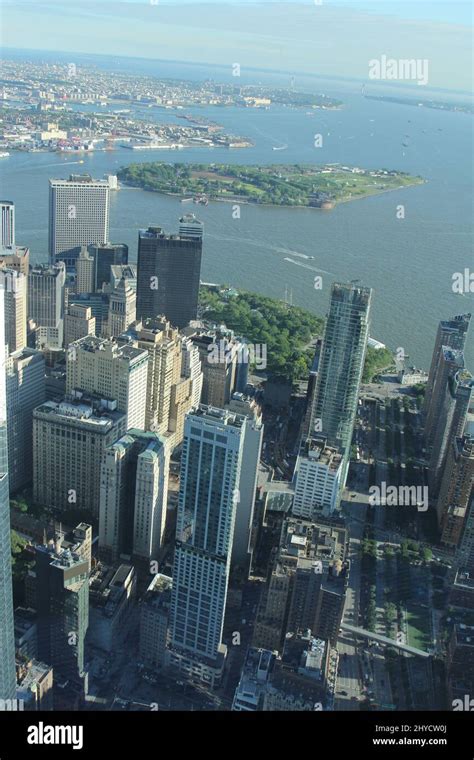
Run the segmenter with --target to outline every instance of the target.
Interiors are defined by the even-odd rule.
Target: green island
[[[206,321],[224,325],[235,332],[237,336],[246,338],[250,343],[267,344],[267,366],[265,371],[269,376],[285,378],[294,383],[300,380],[306,380],[314,358],[314,339],[322,335],[324,327],[324,319],[301,307],[291,306],[277,299],[246,291],[239,291],[223,286],[204,286],[200,288],[201,317]],[[376,373],[393,361],[391,352],[387,349],[374,349],[369,347],[367,351],[363,382],[369,382]]]
[[[331,208],[340,203],[422,183],[424,178],[388,169],[369,170],[335,164],[318,166],[314,165],[292,165],[246,166],[230,164],[194,164],[151,162],[130,165],[119,170],[118,177],[125,184],[147,190],[203,202],[210,200],[263,204],[268,205]]]

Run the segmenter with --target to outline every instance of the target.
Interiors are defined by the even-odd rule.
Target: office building
[[[15,245],[15,207],[13,201],[4,200],[0,200],[1,224],[1,229],[0,246],[11,247]]]
[[[432,392],[432,398],[430,410],[426,418],[425,431],[426,457],[429,463],[428,476],[428,482],[430,493],[430,499],[433,503],[438,496],[447,454],[455,437],[461,435],[469,406],[473,385],[471,375],[464,369],[464,355],[462,351],[443,346],[440,353],[437,372]],[[436,405],[436,414],[432,413],[432,406]]]
[[[464,709],[470,710],[472,704],[471,699],[474,692],[474,626],[455,621],[452,627],[450,636],[447,646],[446,660],[448,695],[448,703],[452,708],[454,699],[459,699]],[[468,704],[466,707],[466,695]]]
[[[113,653],[123,644],[130,631],[131,623],[135,617],[136,609],[136,600],[137,578],[134,567],[129,564],[121,564],[117,567],[108,567],[99,562],[94,568],[90,577],[89,590],[89,625],[87,635],[87,644],[96,647],[104,652]]]
[[[202,403],[219,408],[223,407],[230,402],[232,395],[236,390],[237,382],[237,372],[239,363],[242,359],[242,344],[221,336],[214,332],[192,334],[191,339],[199,351],[203,376],[202,395]]]
[[[198,410],[187,415],[182,452],[180,486],[178,505],[173,581],[171,627],[170,662],[189,674],[196,673],[198,677],[212,685],[221,678],[226,649],[222,642],[223,627],[228,585],[243,445],[247,418],[241,415],[200,405]]]
[[[168,630],[171,605],[172,578],[162,574],[156,573],[150,583],[140,605],[139,652],[139,661],[149,668],[163,668],[166,664],[166,653],[169,634]]]
[[[188,237],[180,235],[166,235],[160,227],[150,227],[139,232],[137,290],[137,319],[153,318],[159,315],[165,315],[173,327],[184,328],[191,320],[195,320],[197,316],[202,250],[202,239],[197,237]]]
[[[425,428],[428,429],[432,426],[432,418],[436,416],[436,397],[433,401],[433,393],[440,364],[441,355],[443,346],[457,350],[463,351],[472,314],[468,313],[455,316],[448,320],[441,320],[438,326],[426,388],[423,407],[423,411],[425,419]]]
[[[6,379],[8,434],[8,450],[9,482],[10,492],[14,494],[32,483],[33,477],[33,410],[46,400],[45,371],[45,360],[42,353],[34,349],[25,348],[9,355],[6,364]]]
[[[107,325],[110,295],[108,293],[98,292],[99,293],[78,294],[71,294],[67,310],[70,314],[69,308],[72,304],[91,309],[91,317],[95,319],[95,336],[102,336],[102,331]]]
[[[115,289],[110,293],[107,325],[103,331],[104,337],[112,338],[120,335],[136,320],[136,294],[134,289],[130,286],[129,282],[126,278],[122,278]]]
[[[49,184],[49,245],[50,263],[55,264],[59,261],[64,261],[68,270],[74,269],[82,246],[88,246],[92,244],[101,245],[108,241],[109,217],[109,183],[105,180],[96,180],[87,175],[70,175],[69,179],[50,179]]]
[[[14,352],[20,350],[26,346],[27,342],[27,278],[24,274],[13,269],[0,268],[0,287],[3,287],[4,293],[5,323],[5,341],[9,352]]]
[[[104,561],[111,563],[118,561],[121,555],[129,556],[149,567],[150,560],[157,560],[162,544],[166,519],[169,461],[169,452],[163,441],[156,433],[130,429],[124,435],[107,447],[102,459],[99,525],[99,552]]]
[[[67,355],[67,366],[66,387],[68,393],[78,390],[104,398],[117,400],[117,410],[127,415],[127,428],[133,427],[145,430],[147,377],[148,369],[148,352],[128,345],[120,345],[113,341],[92,336],[87,336],[70,345]]]
[[[29,258],[30,252],[28,248],[16,245],[9,247],[0,247],[0,268],[5,267],[9,269],[13,269],[27,277],[29,272]]]
[[[46,348],[61,349],[63,344],[64,316],[64,295],[66,279],[65,264],[61,262],[53,266],[41,265],[33,267],[30,271],[28,278],[28,318],[34,321],[38,329],[37,340],[37,348]]]
[[[14,620],[15,648],[17,657],[26,660],[36,658],[38,654],[37,619],[37,615],[34,609],[26,607],[17,607],[14,611]]]
[[[137,287],[137,269],[135,265],[125,264],[116,264],[110,266],[110,278],[109,287],[111,291],[117,288],[121,280],[125,279],[129,287],[136,293]]]
[[[8,470],[7,405],[6,400],[5,360],[6,356],[4,321],[4,290],[0,286],[0,622],[0,699],[15,699],[16,692],[14,622],[12,588],[9,487]]]
[[[88,566],[86,561],[73,552],[50,543],[46,546],[37,546],[35,551],[36,599],[38,634],[38,649],[39,659],[53,667],[55,682],[65,679],[73,684],[78,685],[84,694],[87,690],[87,680],[84,664],[84,643],[88,625],[89,609],[89,599]]]
[[[460,547],[462,535],[471,528],[467,523],[470,505],[474,497],[474,438],[465,436],[454,438],[447,456],[443,474],[437,506],[437,512],[442,544],[454,550]]]
[[[86,246],[82,246],[76,264],[76,281],[75,290],[77,294],[94,292],[95,287],[95,263],[94,258],[90,255]]]
[[[111,267],[114,265],[126,265],[128,262],[128,245],[122,244],[104,243],[106,244],[90,246],[89,250],[95,261],[95,290],[102,290],[104,285],[109,285],[111,277]]]
[[[317,523],[292,517],[283,522],[279,547],[274,560],[272,571],[259,603],[252,645],[282,652],[287,635],[310,631],[312,635],[335,644],[342,618],[349,574],[349,563],[346,557],[347,549],[347,533],[344,527],[320,519]]]
[[[228,407],[229,411],[244,415],[248,418],[245,428],[239,484],[239,497],[237,501],[231,564],[232,569],[239,568],[247,577],[251,566],[253,548],[251,543],[258,470],[263,439],[263,427],[261,410],[254,400],[247,398],[240,393],[234,393]]]
[[[302,441],[294,472],[294,496],[292,509],[293,515],[311,520],[317,520],[320,515],[328,516],[338,508],[343,463],[341,454],[338,449],[327,446],[325,438],[315,436]]]
[[[181,342],[178,330],[174,329],[164,317],[158,317],[154,319],[148,319],[136,324],[136,344],[138,348],[148,350],[149,356],[149,364],[147,386],[146,428],[162,435],[168,432],[169,426],[171,395],[172,386],[179,382],[181,375]]]
[[[317,384],[309,433],[318,432],[326,439],[328,446],[339,449],[343,457],[343,469],[341,477],[341,488],[345,485],[349,460],[350,448],[365,357],[368,336],[372,293],[371,289],[353,284],[344,284],[336,283],[332,285],[329,311],[325,327],[318,368]]]
[[[53,710],[54,703],[53,698],[53,668],[35,659],[29,659],[18,666],[18,685],[17,698],[23,705],[24,711],[49,711]]]
[[[276,658],[275,653],[270,650],[261,648],[249,647],[242,670],[239,682],[234,695],[232,707],[232,711],[241,712],[254,712],[263,710],[266,687],[269,681],[275,665]]]
[[[107,447],[121,436],[126,431],[126,415],[116,409],[116,402],[93,397],[89,398],[75,391],[74,396],[68,397],[61,402],[48,401],[36,408],[33,413],[33,494],[35,502],[59,510],[74,508],[90,512],[97,517],[99,513],[102,456]]]
[[[204,226],[202,222],[198,220],[194,214],[184,214],[179,220],[179,235],[182,237],[187,237],[202,240],[204,230]]]
[[[80,339],[89,335],[96,336],[96,319],[92,314],[92,307],[76,303],[71,303],[67,309],[64,320],[64,344],[66,348],[72,343]]]

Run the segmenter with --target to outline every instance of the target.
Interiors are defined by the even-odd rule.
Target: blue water
[[[136,257],[138,228],[158,223],[171,232],[177,229],[177,217],[185,211],[195,211],[206,225],[202,277],[205,281],[224,282],[283,298],[286,287],[294,302],[322,315],[326,312],[331,282],[358,278],[375,289],[371,334],[393,348],[402,346],[416,365],[428,367],[438,320],[455,313],[474,310],[474,294],[455,295],[451,290],[452,274],[474,266],[472,254],[472,116],[363,99],[357,85],[334,83],[323,91],[345,101],[344,110],[307,115],[305,111],[276,107],[267,111],[231,108],[194,110],[224,125],[228,131],[251,137],[257,145],[249,150],[197,149],[176,151],[134,152],[124,149],[81,156],[84,161],[51,153],[13,154],[0,162],[1,195],[14,199],[17,206],[17,243],[30,246],[34,262],[47,258],[48,179],[83,170],[97,177],[135,161],[165,160],[189,162],[278,163],[320,163],[339,162],[369,168],[386,167],[423,175],[427,184],[341,205],[331,212],[242,205],[240,219],[233,219],[231,204],[212,203],[206,208],[131,188],[112,193],[110,238],[130,245],[132,262]],[[172,112],[146,109],[146,117],[164,121],[175,121]],[[471,335],[466,354],[470,365],[474,369],[474,340]],[[313,289],[316,274],[323,274],[323,291]],[[314,134],[323,134],[323,148],[314,148]],[[397,205],[405,206],[405,219],[396,219]],[[289,149],[275,153],[273,146],[287,144]]]

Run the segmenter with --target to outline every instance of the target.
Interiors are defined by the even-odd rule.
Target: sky
[[[324,77],[346,77],[367,80],[370,60],[384,56],[396,58],[429,60],[429,86],[469,92],[472,86],[472,3],[449,0],[324,0],[288,0],[284,3],[276,3],[271,0],[228,2],[213,0],[153,0],[0,0],[1,44],[5,47],[143,57],[164,60],[175,60],[231,66],[237,62],[243,67],[272,69],[320,75]],[[422,89],[413,81],[413,88]]]

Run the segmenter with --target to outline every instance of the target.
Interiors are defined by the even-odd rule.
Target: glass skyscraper
[[[6,356],[5,345],[4,290],[0,286],[0,699],[14,699],[16,694],[15,655],[13,604],[12,587],[9,499],[7,423],[6,416],[6,385],[5,366]]]
[[[316,392],[310,428],[310,434],[315,432],[324,436],[328,446],[339,448],[344,458],[343,476],[340,483],[345,484],[354,424],[369,332],[369,323],[372,293],[371,289],[350,283],[346,284],[334,283],[332,287],[329,312],[326,323],[319,362]]]
[[[222,635],[236,512],[246,418],[242,415],[202,405],[199,409],[186,417],[181,468],[181,478],[178,507],[175,556],[173,577],[171,646],[193,660],[213,663],[223,654]]]

